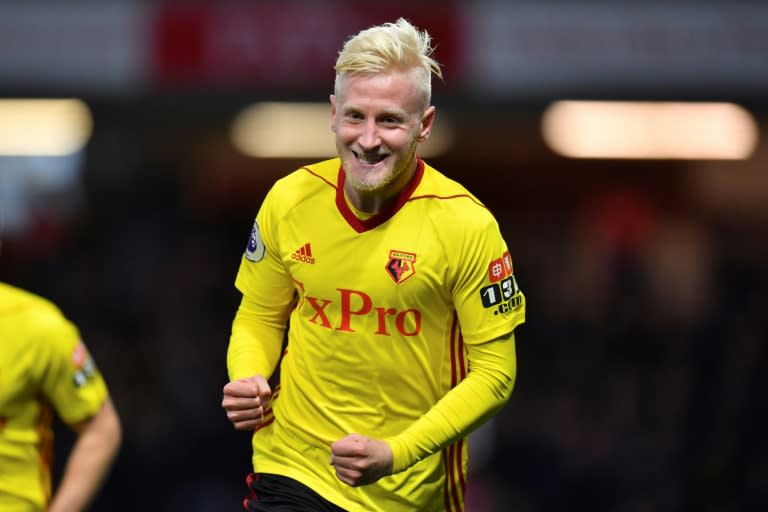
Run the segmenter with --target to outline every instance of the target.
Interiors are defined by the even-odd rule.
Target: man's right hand
[[[240,379],[227,383],[223,389],[222,407],[226,410],[228,418],[237,430],[247,431],[252,430],[262,422],[271,397],[271,389],[265,378],[259,374],[253,377]]]

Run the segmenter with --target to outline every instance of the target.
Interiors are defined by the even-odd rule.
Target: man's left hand
[[[345,437],[333,443],[331,447],[330,464],[334,465],[337,476],[341,481],[353,487],[370,484],[392,473],[393,456],[392,451],[388,444],[383,441],[356,434],[350,434]]]

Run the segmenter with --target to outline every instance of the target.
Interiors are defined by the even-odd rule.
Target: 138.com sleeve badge
[[[491,262],[488,269],[488,277],[491,284],[480,289],[480,294],[482,303],[485,308],[495,308],[494,314],[500,314],[509,312],[519,308],[522,303],[522,295],[514,275],[511,257],[507,250],[501,257]]]

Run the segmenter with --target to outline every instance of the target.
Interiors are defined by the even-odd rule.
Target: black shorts
[[[330,502],[305,485],[293,479],[279,475],[264,473],[252,473],[247,476],[246,483],[251,493],[243,502],[244,509],[250,512],[347,512]]]

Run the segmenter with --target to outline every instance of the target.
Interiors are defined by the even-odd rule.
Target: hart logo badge
[[[390,250],[389,260],[385,267],[388,273],[397,285],[401,283],[415,274],[415,266],[416,256],[414,253],[402,252],[404,251]]]
[[[313,264],[315,263],[315,259],[312,255],[312,252],[310,243],[307,243],[295,251],[291,254],[291,259],[302,262]]]

